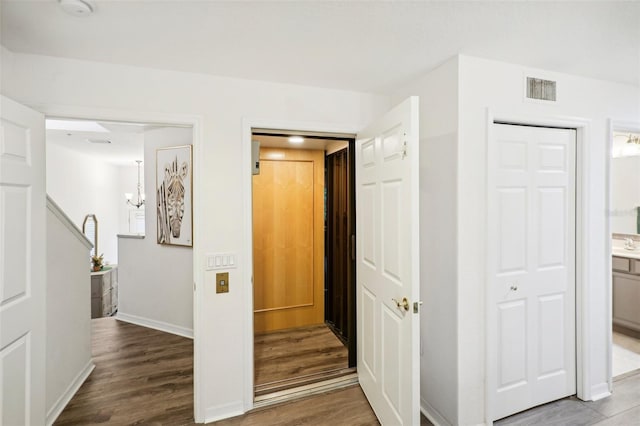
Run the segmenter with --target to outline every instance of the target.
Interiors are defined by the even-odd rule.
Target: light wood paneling
[[[292,328],[323,323],[324,313],[324,151],[276,149],[262,148],[261,153],[261,174],[253,177],[253,206],[254,320],[254,331],[261,332]]]

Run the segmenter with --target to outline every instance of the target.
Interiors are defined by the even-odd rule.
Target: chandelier
[[[145,194],[141,192],[140,173],[140,168],[142,161],[140,160],[136,160],[138,170],[137,191],[137,200],[135,203],[131,201],[133,196],[131,193],[125,193],[126,201],[127,204],[138,208],[145,204]]]

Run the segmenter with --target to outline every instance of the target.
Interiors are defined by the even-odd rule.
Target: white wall
[[[90,292],[91,284],[89,258],[90,243],[84,239],[79,229],[71,230],[73,226],[54,205],[48,202],[46,242],[47,246],[46,349],[46,390],[45,395],[47,419],[47,424],[51,424],[60,413],[93,368],[91,348],[91,325]]]
[[[582,322],[589,325],[589,346],[584,348],[588,362],[586,368],[587,391],[583,396],[588,399],[604,396],[608,389],[608,348],[611,323],[610,300],[610,276],[608,254],[609,237],[606,233],[607,210],[605,163],[609,155],[608,119],[631,121],[637,118],[640,111],[640,91],[635,87],[568,75],[528,69],[521,66],[465,56],[461,56],[459,89],[458,190],[458,296],[459,394],[458,423],[463,424],[479,424],[485,421],[485,275],[486,175],[487,120],[489,108],[493,114],[532,119],[588,119],[588,130],[582,146],[588,166],[587,186],[583,192],[588,195],[588,204],[583,212],[586,216],[586,232],[577,230],[587,241],[586,289],[584,293],[589,315]],[[545,76],[558,82],[558,103],[552,104],[531,102],[523,100],[525,75]]]
[[[421,313],[421,407],[430,419],[440,424],[457,424],[457,359],[458,349],[456,337],[458,324],[456,303],[457,295],[456,223],[457,147],[458,74],[458,59],[453,58],[421,78],[394,93],[394,104],[413,94],[420,96],[420,166],[421,298],[424,303]]]
[[[421,166],[422,298],[426,304],[422,314],[422,406],[439,424],[483,424],[486,419],[485,366],[485,299],[486,157],[488,112],[515,120],[583,119],[589,122],[585,155],[588,162],[588,185],[584,190],[589,197],[586,213],[588,234],[586,288],[590,345],[585,348],[588,363],[584,377],[587,382],[585,399],[602,397],[608,390],[608,351],[610,320],[609,305],[610,275],[608,271],[606,223],[605,166],[608,155],[608,120],[632,121],[640,112],[638,88],[538,70],[530,70],[525,67],[460,55],[459,60],[452,60],[396,93],[394,101],[415,93],[421,97]],[[554,104],[537,103],[523,100],[524,76],[534,75],[558,80],[558,102]],[[442,382],[448,376],[452,382]]]
[[[197,352],[195,362],[195,376],[198,395],[196,418],[212,420],[241,413],[252,405],[252,396],[245,391],[252,372],[244,368],[254,349],[245,344],[247,336],[252,334],[252,325],[243,309],[252,300],[251,267],[239,256],[238,268],[230,271],[230,293],[215,294],[214,271],[204,272],[202,266],[205,253],[228,252],[240,254],[246,252],[243,215],[243,200],[251,198],[244,193],[243,172],[242,155],[242,119],[314,123],[356,131],[389,108],[390,104],[388,97],[363,93],[217,77],[202,75],[12,53],[1,49],[3,69],[0,85],[5,95],[46,113],[62,109],[95,118],[117,115],[119,119],[136,118],[146,114],[196,117],[203,124],[199,129],[200,144],[195,151],[195,167],[200,167],[195,180],[194,215],[194,258],[197,269],[194,277],[201,306],[195,306],[198,321],[195,325]]]
[[[612,158],[611,163],[611,232],[618,233],[637,234],[637,213],[636,209],[640,204],[640,156]]]
[[[144,188],[147,206],[145,213],[145,239],[119,238],[119,303],[118,318],[128,321],[189,337],[193,337],[193,251],[191,247],[161,245],[157,243],[155,174],[156,148],[192,144],[192,128],[168,127],[145,132],[144,163],[150,165],[144,169],[146,184]]]
[[[118,167],[96,157],[82,154],[54,144],[48,143],[46,147],[47,176],[46,177],[47,193],[62,209],[81,230],[86,214],[95,214],[98,220],[98,253],[104,253],[104,260],[115,264],[118,258],[117,249],[117,235],[119,227],[119,210],[124,202],[124,195],[119,190],[119,180]]]

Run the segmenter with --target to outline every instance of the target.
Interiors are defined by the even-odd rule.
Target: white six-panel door
[[[0,106],[0,392],[0,425],[42,425],[45,421],[45,239],[45,216],[46,212],[45,175],[44,119],[42,115],[2,96]]]
[[[413,303],[419,300],[418,195],[418,98],[409,98],[359,134],[356,143],[356,170],[357,284],[357,367],[360,384],[382,425],[419,425],[419,315],[413,312]],[[407,299],[407,311],[402,305],[403,298]],[[399,308],[394,299],[400,303]]]
[[[576,394],[575,336],[575,172],[576,130],[500,124],[494,124],[488,152],[488,352],[489,408],[492,419],[498,419],[540,404]]]

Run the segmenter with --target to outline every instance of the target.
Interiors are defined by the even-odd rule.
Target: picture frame
[[[193,192],[192,153],[192,144],[172,147],[165,147],[156,149],[156,176],[157,244],[193,247],[193,215],[192,196]]]

